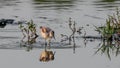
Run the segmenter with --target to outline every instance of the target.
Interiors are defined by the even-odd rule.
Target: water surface
[[[33,20],[37,26],[37,32],[39,35],[39,26],[43,25],[46,26],[50,27],[55,30],[56,38],[56,40],[52,40],[52,46],[51,50],[56,52],[54,61],[46,62],[40,62],[39,60],[40,54],[44,49],[44,39],[41,38],[41,36],[38,37],[36,42],[37,43],[33,44],[33,49],[28,52],[26,47],[21,47],[20,45],[22,37],[22,34],[20,30],[17,25],[8,24],[5,28],[0,28],[0,55],[1,53],[0,63],[1,67],[5,68],[9,67],[13,68],[17,68],[26,67],[26,68],[41,67],[47,68],[48,67],[55,68],[59,66],[64,67],[71,68],[75,67],[90,68],[119,68],[120,66],[119,64],[120,62],[119,60],[120,56],[111,55],[111,62],[109,59],[106,54],[101,55],[101,53],[95,54],[94,56],[95,50],[96,52],[99,47],[100,42],[101,44],[101,40],[97,40],[90,42],[89,39],[86,41],[80,37],[84,35],[84,31],[85,33],[86,31],[86,35],[99,36],[100,36],[97,32],[93,31],[96,29],[92,25],[100,26],[104,24],[105,24],[105,22],[106,18],[114,12],[115,12],[116,7],[120,7],[120,1],[118,0],[0,0],[0,19],[5,18],[7,19],[24,20],[30,21],[32,18]],[[71,33],[68,26],[68,19],[71,17],[76,23],[78,28],[79,27],[84,27],[83,31],[83,34],[79,35],[78,34],[74,35],[76,36],[75,41],[76,47],[75,50],[73,44],[71,45],[67,45],[68,41],[61,43],[61,38],[60,34],[63,34],[70,35]],[[90,24],[89,25],[89,26],[86,25]]]

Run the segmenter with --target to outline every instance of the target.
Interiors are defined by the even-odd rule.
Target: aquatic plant
[[[102,36],[102,38],[109,40],[111,40],[112,35],[116,32],[115,31],[113,25],[110,24],[110,19],[107,19],[106,21],[106,25],[101,27],[97,27],[95,26],[97,30]]]
[[[62,35],[60,36],[65,38],[61,40],[61,42],[69,40],[69,45],[71,45],[72,38],[76,37],[75,36],[75,33],[81,34],[82,32],[80,31],[84,28],[82,27],[77,28],[76,26],[76,22],[71,20],[73,19],[71,18],[69,18],[68,23],[69,29],[70,29],[72,33],[70,35],[60,34]]]
[[[120,32],[120,12],[118,8],[116,10],[116,13],[113,13],[113,15],[109,15],[107,20],[106,18],[106,24],[103,26],[99,27],[95,26],[95,27],[97,30],[97,31],[101,33],[103,38],[107,38],[108,40],[112,40],[112,38],[113,34],[118,33]]]
[[[119,29],[120,27],[120,11],[117,7],[116,9],[116,13],[113,13],[113,15],[109,15],[108,19],[109,17],[110,20],[111,25],[112,24],[114,28]]]
[[[75,49],[76,45],[75,40],[75,35],[76,33],[80,35],[82,32],[80,31],[84,28],[82,27],[77,28],[76,26],[76,22],[71,19],[73,18],[69,18],[68,23],[69,29],[71,30],[71,34],[70,35],[62,34],[61,33],[62,40],[61,38],[61,42],[68,41],[69,46],[70,45],[73,44],[73,51],[75,54]]]
[[[104,53],[105,55],[106,53],[108,57],[111,61],[111,55],[109,54],[114,53],[115,53],[116,57],[120,52],[120,42],[119,44],[120,40],[118,39],[120,39],[119,35],[120,36],[119,32],[120,34],[120,12],[118,8],[117,7],[116,13],[113,13],[113,15],[109,15],[108,18],[107,20],[106,18],[106,24],[104,26],[98,27],[95,26],[95,28],[96,28],[99,33],[100,31],[100,33],[102,36],[103,40],[102,44],[95,53],[98,53],[96,52],[101,51],[102,55]],[[113,44],[114,41],[115,44]]]
[[[26,44],[30,45],[31,44],[35,43],[36,41],[36,39],[38,36],[36,32],[36,26],[33,22],[33,21],[32,19],[29,23],[28,21],[26,25],[20,24],[19,23],[19,27],[23,35],[22,41],[22,43],[24,39],[27,38]]]

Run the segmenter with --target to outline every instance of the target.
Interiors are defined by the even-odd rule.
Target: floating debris
[[[22,24],[26,24],[26,21],[24,20],[17,21],[14,19],[0,19],[0,28],[4,28],[7,24],[17,25]]]

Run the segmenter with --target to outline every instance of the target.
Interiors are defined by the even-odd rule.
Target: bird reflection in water
[[[47,44],[45,44],[45,48],[40,54],[40,56],[39,61],[44,62],[53,61],[55,57],[54,56],[56,52],[53,52],[51,49],[47,50]]]
[[[46,50],[45,48],[45,50],[41,52],[40,56],[39,61],[44,62],[53,61],[55,57],[54,58],[55,52],[54,52],[50,50]]]

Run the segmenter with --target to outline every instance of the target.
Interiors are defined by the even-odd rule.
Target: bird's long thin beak
[[[53,35],[53,38],[56,40],[54,31],[52,31]]]
[[[56,40],[55,36],[52,37]]]

